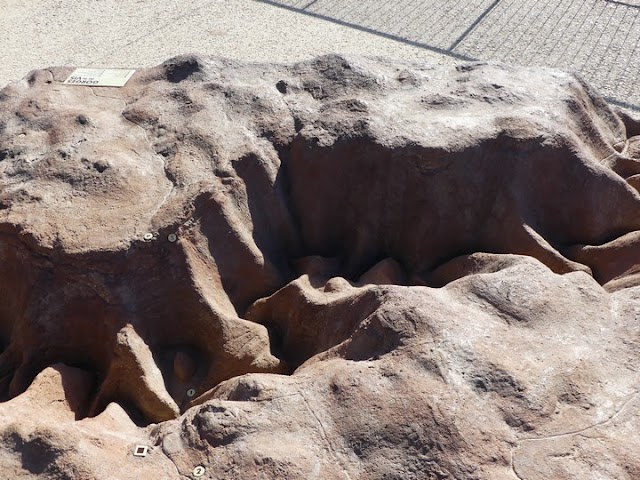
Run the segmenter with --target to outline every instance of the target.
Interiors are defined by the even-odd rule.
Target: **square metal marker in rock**
[[[144,445],[136,445],[136,446],[133,452],[133,455],[139,457],[146,457],[149,451],[149,447]]]
[[[103,69],[81,68],[76,68],[73,72],[64,82],[65,85],[98,86],[96,87],[123,87],[136,71],[132,69]]]

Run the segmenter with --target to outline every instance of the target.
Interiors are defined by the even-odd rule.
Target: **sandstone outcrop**
[[[190,54],[138,72],[122,89],[62,85],[71,68],[42,69],[0,91],[0,473],[7,478],[105,479],[152,478],[279,479],[461,479],[640,478],[640,374],[640,123],[633,112],[612,109],[582,78],[561,71],[475,63],[452,68],[371,59],[327,56],[292,65],[251,64]]]

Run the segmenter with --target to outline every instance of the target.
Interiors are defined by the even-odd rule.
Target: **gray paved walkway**
[[[455,59],[372,33],[253,0],[0,0],[0,87],[11,81],[24,77],[30,70],[55,65],[86,67],[114,67],[132,68],[155,65],[175,55],[193,52],[231,57],[246,60],[281,62],[291,62],[334,51],[355,54],[365,54],[420,59],[441,63],[453,63]]]
[[[519,64],[549,66],[580,72],[609,99],[640,106],[640,1],[636,0],[407,0],[297,0],[281,1],[259,0],[266,3],[283,7],[345,26],[373,33],[453,58],[502,61]]]
[[[28,0],[0,0],[0,86],[24,76],[29,70],[54,65],[121,67],[150,66],[180,53],[197,52],[230,56],[246,60],[293,61],[332,51],[420,59],[440,63],[451,63],[464,59],[504,61],[514,63],[551,66],[580,72],[611,100],[631,104],[640,110],[640,67],[640,0],[258,0]]]

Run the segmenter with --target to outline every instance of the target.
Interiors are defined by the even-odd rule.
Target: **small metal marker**
[[[193,477],[202,477],[205,473],[206,469],[202,466],[197,466],[193,471]]]
[[[186,393],[189,398],[191,398],[196,395],[194,394],[196,393],[195,389],[191,388],[189,389],[188,389]]]
[[[174,233],[170,234],[169,234],[167,238],[169,242],[173,243],[176,242],[177,238],[176,234],[172,234]]]
[[[144,239],[144,240],[148,241],[153,239],[153,234],[151,233],[146,233],[146,235],[145,233],[143,237]]]
[[[136,446],[133,452],[133,455],[137,457],[146,457],[149,451],[149,447],[144,445],[136,445]]]

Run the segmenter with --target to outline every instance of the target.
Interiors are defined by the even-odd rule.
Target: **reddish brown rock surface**
[[[154,478],[269,479],[640,479],[640,373],[640,124],[630,113],[613,110],[582,79],[557,71],[479,64],[450,68],[330,55],[292,66],[246,64],[217,58],[184,56],[138,72],[124,88],[63,86],[70,68],[39,70],[0,91],[0,467],[3,478],[106,479]],[[137,444],[150,447],[146,456],[133,456]]]

